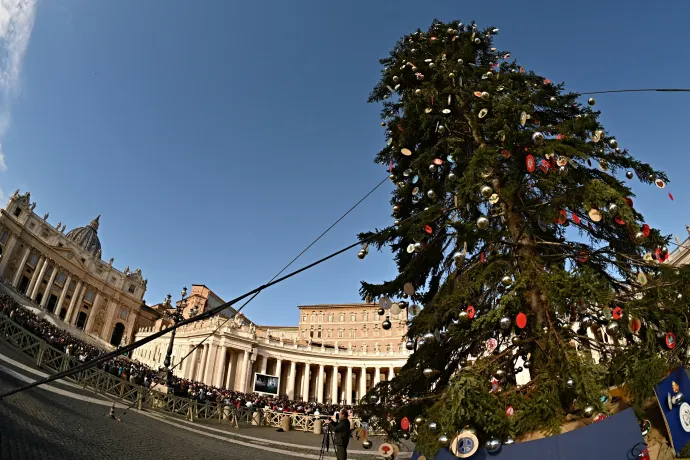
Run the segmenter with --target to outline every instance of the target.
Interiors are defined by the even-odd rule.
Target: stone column
[[[27,262],[31,253],[31,249],[28,245],[24,254],[18,267],[13,280],[12,285],[15,288],[17,288],[19,284]]]
[[[191,352],[191,354],[186,358],[181,367],[182,377],[185,379],[191,379],[192,377],[191,373],[194,355],[192,351],[194,347],[193,345],[189,345],[183,355],[180,356],[180,359],[184,358],[187,354]]]
[[[361,367],[360,382],[360,386],[358,398],[360,401],[362,397],[363,398],[366,393],[366,386],[367,368],[365,367]]]
[[[2,257],[0,260],[0,279],[4,279],[3,274],[8,264],[15,246],[18,239],[14,233],[10,233],[8,240],[2,249]]]
[[[35,301],[37,297],[39,289],[42,283],[42,281],[45,275],[46,270],[49,264],[49,259],[43,257],[43,264],[41,265],[40,272],[37,269],[38,276],[31,290],[30,289],[31,294],[30,297],[32,301]]]
[[[345,387],[345,402],[348,406],[352,404],[352,372],[353,368],[349,365],[347,368],[347,377]]]
[[[69,322],[70,324],[75,325],[76,325],[78,314],[83,304],[83,300],[88,289],[88,285],[84,284],[78,298],[75,309],[72,313],[72,316]]]
[[[76,286],[69,305],[67,313],[65,317],[65,322],[70,323],[70,319],[73,313],[79,297],[83,282],[79,280]]]
[[[52,273],[47,284],[46,289],[41,300],[40,305],[43,309],[46,307],[54,281],[59,271],[59,266],[56,264],[54,264]]]
[[[267,369],[268,357],[266,356],[261,356],[261,363],[260,372],[261,374],[265,374],[267,373]]]
[[[373,385],[376,386],[379,382],[380,384],[380,376],[381,378],[380,368],[376,366],[375,371]]]
[[[310,364],[306,362],[305,367],[305,375],[304,382],[303,399],[304,401],[309,402],[310,380],[311,377],[310,372]]]
[[[394,368],[390,366],[388,374],[388,379],[386,380],[390,381],[393,380],[394,376],[395,376],[394,372]]]
[[[99,309],[101,308],[102,297],[100,291],[97,291],[87,321],[85,328],[85,332],[91,332]]]
[[[201,359],[198,369],[198,376],[197,380],[203,383],[208,383],[204,380],[206,372],[207,356],[208,358],[210,344],[205,344],[203,348]]]
[[[224,382],[224,374],[226,367],[225,363],[227,355],[227,348],[222,344],[217,355],[214,377],[213,385],[218,387],[222,387]]]
[[[45,259],[45,258],[42,254],[38,260],[36,266],[34,267],[34,271],[29,284],[25,293],[26,296],[30,297],[33,291],[33,289]]]
[[[281,393],[280,388],[283,382],[282,381],[282,375],[281,377],[282,369],[282,359],[277,359],[276,361],[275,374],[279,379],[278,391],[278,395],[279,397]]]
[[[247,350],[244,351],[242,374],[242,385],[240,391],[246,394],[249,383],[249,379],[251,372],[251,362],[250,358],[251,352]]]
[[[233,379],[233,371],[238,367],[234,364],[235,352],[231,348],[228,352],[228,356],[227,375],[225,382],[225,387],[230,390],[235,390],[235,379]]]
[[[332,367],[331,386],[331,404],[339,404],[338,397],[338,366],[336,365]]]
[[[296,368],[296,364],[295,360],[290,362],[290,367],[287,387],[286,391],[288,399],[293,400],[295,399],[295,392]]]
[[[68,275],[64,283],[62,291],[54,311],[56,315],[59,315],[59,313],[65,298],[67,294],[67,292],[71,283],[71,275],[72,274]]]
[[[316,381],[317,388],[317,392],[316,397],[319,404],[323,404],[324,388],[324,365],[320,363],[318,373]]]
[[[203,382],[209,385],[213,385],[214,379],[214,372],[216,367],[216,360],[218,349],[218,345],[214,344],[209,344],[209,350],[206,357],[205,373]]]

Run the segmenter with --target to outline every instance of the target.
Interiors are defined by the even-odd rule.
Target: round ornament
[[[690,406],[687,402],[683,402],[680,407],[679,411],[679,415],[682,428],[687,432],[690,432]]]
[[[646,274],[643,272],[639,272],[637,276],[637,280],[639,284],[644,285],[646,285],[648,281]]]
[[[532,137],[533,141],[537,144],[541,144],[544,140],[544,135],[540,132],[535,132]]]
[[[502,330],[505,331],[509,330],[511,326],[511,322],[510,318],[506,317],[502,317],[499,321],[499,325]]]
[[[414,287],[411,282],[410,284],[409,281],[407,284],[406,282],[403,288],[403,291],[407,294],[411,296],[414,295],[415,292]]]
[[[595,408],[592,406],[586,406],[583,411],[583,415],[587,418],[589,418],[593,416],[594,414]]]
[[[484,230],[488,228],[489,226],[489,220],[484,216],[482,216],[478,218],[477,222],[477,226],[480,230]]]
[[[662,179],[657,179],[654,181],[656,186],[661,189],[665,188],[666,184],[665,183]]]
[[[588,100],[588,104],[591,106],[595,105],[596,102],[594,98],[589,98]]]
[[[393,303],[389,311],[391,315],[399,315],[401,312],[402,311],[399,304],[397,303]]]
[[[385,309],[381,307],[382,308],[379,308],[377,312],[379,316],[383,316],[385,313]]]
[[[402,148],[401,151],[402,154],[406,156],[410,156],[412,155],[412,151],[410,149],[406,148]]]
[[[392,325],[390,321],[387,319],[382,322],[382,327],[384,330],[388,330],[391,329]]]
[[[521,312],[517,314],[516,321],[516,326],[521,329],[525,328],[527,324],[527,316],[523,313]]]
[[[627,171],[626,174],[626,178],[630,180],[633,179],[634,175],[632,171]]]
[[[365,449],[371,449],[372,445],[373,445],[371,441],[367,439],[362,442],[362,447]]]
[[[500,450],[501,446],[501,441],[496,438],[491,438],[486,442],[485,447],[485,449],[490,453],[496,453]]]
[[[448,446],[450,441],[447,435],[445,434],[441,434],[438,439],[439,443],[442,447],[446,447]]]
[[[614,138],[609,140],[609,145],[613,148],[614,148],[618,147],[618,143],[616,139]]]
[[[592,208],[588,213],[588,214],[590,218],[593,222],[598,222],[602,220],[602,216],[599,210]]]
[[[492,195],[493,191],[490,186],[485,185],[481,187],[480,191],[482,195],[484,198],[488,198]]]
[[[464,430],[453,439],[450,446],[451,453],[457,457],[462,459],[471,457],[476,453],[479,447],[479,443],[476,435],[468,430]]]
[[[664,339],[666,345],[669,349],[673,349],[676,347],[677,343],[676,335],[672,332],[667,332]]]
[[[401,421],[401,429],[405,431],[408,431],[410,427],[410,423],[408,418],[407,417],[403,417],[403,418]]]
[[[527,155],[526,158],[526,164],[528,172],[532,173],[535,169],[535,165],[536,165],[534,157],[531,155]]]
[[[501,284],[502,284],[507,287],[511,285],[512,283],[512,277],[508,275],[506,275],[501,278]]]
[[[435,374],[436,373],[434,369],[429,368],[425,368],[423,371],[423,375],[428,379],[432,378]],[[429,426],[430,431],[431,430],[434,431],[431,427],[431,423]]]
[[[414,244],[409,244],[406,249],[407,253],[413,253],[415,251],[415,247]]]
[[[486,117],[488,113],[488,109],[487,108],[483,108],[479,111],[478,116],[478,118],[482,119]]]
[[[419,426],[423,424],[424,423],[424,419],[420,416],[419,416],[415,418],[414,423],[415,425]]]
[[[488,199],[489,203],[493,205],[499,202],[499,196],[495,193],[493,193]]]
[[[437,423],[434,421],[432,421],[428,423],[428,429],[433,432],[437,431],[438,427]]]
[[[382,297],[379,301],[379,305],[383,308],[386,309],[390,308],[391,303],[390,299],[386,297]]]
[[[382,443],[379,447],[377,451],[379,455],[388,458],[395,454],[394,453],[395,451],[394,446],[388,443]]]
[[[408,339],[406,342],[406,349],[410,351],[414,350],[414,343],[412,340]]]

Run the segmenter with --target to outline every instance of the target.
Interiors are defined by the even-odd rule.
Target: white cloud
[[[0,0],[0,143],[9,128],[11,116],[11,99],[18,94],[19,89],[21,65],[28,46],[34,23],[37,4],[37,0]],[[4,151],[0,144],[0,172],[7,172],[7,167],[5,160]]]

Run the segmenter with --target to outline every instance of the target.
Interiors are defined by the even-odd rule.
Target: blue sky
[[[193,4],[176,0],[43,0],[36,8],[32,34],[24,54],[17,38],[3,33],[5,59],[0,70],[0,133],[6,170],[0,166],[0,188],[6,197],[18,188],[31,191],[40,215],[50,212],[50,223],[64,222],[69,228],[85,225],[100,212],[103,259],[115,258],[115,267],[141,267],[150,284],[145,300],[152,304],[192,283],[203,283],[227,300],[264,283],[387,174],[371,161],[384,142],[378,107],[365,102],[380,73],[378,61],[401,35],[428,26],[434,17],[500,27],[498,46],[511,51],[521,64],[576,91],[640,87],[688,87],[687,30],[690,2],[667,1],[489,2],[379,0],[363,2],[204,0]],[[638,186],[636,204],[652,225],[684,238],[690,199],[687,108],[690,94],[651,94],[597,96],[605,127],[635,155],[670,173],[671,183],[667,190]],[[263,324],[297,324],[297,304],[358,302],[359,280],[382,280],[395,274],[389,252],[371,255],[360,262],[356,249],[262,293],[246,310],[249,317]],[[301,259],[296,268],[355,241],[357,232],[391,224],[389,195],[392,185],[387,183]],[[30,31],[30,17],[17,22]]]

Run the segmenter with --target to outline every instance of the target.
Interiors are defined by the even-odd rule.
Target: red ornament
[[[483,251],[480,254],[480,261],[481,263],[485,263],[485,255]]]
[[[433,160],[433,163],[436,165],[442,165],[443,163],[444,162],[440,159],[437,158]]]
[[[577,258],[578,262],[582,263],[586,263],[588,260],[588,254],[587,256],[586,252],[580,252],[580,257]]]
[[[512,406],[508,406],[508,408],[506,410],[506,414],[509,418],[510,417],[514,415],[514,408]]]
[[[533,156],[531,155],[527,155],[526,158],[526,163],[527,169],[530,173],[534,172],[535,168],[535,160]]]
[[[470,319],[473,319],[476,313],[475,308],[472,306],[468,306],[466,310]]]
[[[565,223],[567,219],[567,215],[565,210],[560,210],[559,213],[560,214],[557,221],[558,221],[559,224],[565,224]]]
[[[389,173],[392,173],[393,169],[393,162],[391,161],[389,165]]]
[[[670,199],[673,201],[674,199],[673,195],[669,192],[669,194],[668,194]]]
[[[526,327],[527,321],[527,317],[524,313],[520,312],[517,316],[516,319],[516,324],[518,328],[523,329]]]
[[[617,224],[621,225],[625,225],[626,223],[623,219],[617,216],[615,219],[614,219]]]
[[[642,227],[641,230],[644,236],[644,237],[648,237],[650,233],[650,229],[649,225],[645,223]]]
[[[575,224],[579,224],[581,223],[581,219],[573,212],[571,215],[571,217],[573,221]]]
[[[619,320],[622,316],[623,311],[621,307],[617,306],[613,309],[612,314],[612,316],[614,320]]]
[[[626,204],[631,207],[633,207],[633,200],[631,198],[627,197],[625,199]]]
[[[504,158],[508,159],[512,156],[511,155],[510,151],[503,149],[502,151],[501,149],[501,154]]]
[[[424,226],[424,230],[427,234],[431,235],[433,232],[433,230],[431,226],[430,225],[426,225]]]
[[[668,332],[665,337],[665,342],[666,346],[670,349],[674,349],[676,347],[677,343],[676,337],[674,333],[672,332]]]
[[[406,431],[409,429],[410,425],[409,419],[406,417],[404,417],[401,421],[401,426],[402,430]]]

